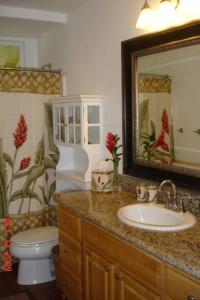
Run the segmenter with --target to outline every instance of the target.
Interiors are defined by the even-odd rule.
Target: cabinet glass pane
[[[55,122],[58,123],[59,123],[59,108],[57,107],[55,107]]]
[[[65,142],[65,127],[63,126],[61,126],[61,141],[64,142]]]
[[[73,126],[69,126],[69,143],[74,143],[74,127]]]
[[[75,124],[80,124],[81,120],[80,121],[81,117],[80,110],[80,106],[75,106]]]
[[[59,140],[59,125],[55,125],[54,129],[55,127],[55,139],[58,140]]]
[[[88,108],[88,124],[99,124],[100,120],[100,115],[99,106],[93,105],[89,105]]]
[[[64,112],[64,107],[60,107],[60,123],[63,124],[65,123]]]
[[[76,126],[75,129],[75,144],[81,144],[81,127]]]
[[[73,110],[74,107],[73,106],[69,106],[68,111],[68,122],[69,124],[73,124],[74,122],[74,112],[73,114],[74,108]]]
[[[89,126],[88,129],[88,144],[99,144],[100,142],[100,127],[98,126]]]

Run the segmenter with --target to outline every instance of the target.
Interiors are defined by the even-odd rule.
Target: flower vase
[[[118,172],[119,166],[119,162],[117,161],[118,162],[113,162],[114,166],[113,171],[113,177],[112,188],[113,192],[119,192],[121,190],[119,176],[119,170]]]

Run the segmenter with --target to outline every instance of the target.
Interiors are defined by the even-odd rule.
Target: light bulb
[[[164,27],[168,27],[176,24],[177,23],[176,12],[174,4],[169,0],[161,0],[160,4],[155,17],[153,27],[157,29],[159,29]]]
[[[147,1],[148,0],[145,0],[144,6],[142,8],[136,24],[136,27],[142,29],[148,28],[151,24],[153,15],[152,10]]]
[[[200,0],[180,0],[180,2],[177,9],[178,15],[180,19],[184,22],[185,21],[187,21],[195,19],[200,19]]]

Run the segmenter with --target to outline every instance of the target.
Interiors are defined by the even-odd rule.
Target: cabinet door
[[[160,297],[152,292],[146,287],[142,285],[128,275],[121,271],[117,271],[116,274],[116,290],[117,300],[158,300],[161,298]]]
[[[86,132],[87,130],[87,141],[86,141],[88,145],[99,144],[100,144],[100,105],[92,105],[92,104],[86,106],[86,113],[87,127]]]
[[[82,143],[82,121],[81,104],[75,103],[77,104],[72,103],[74,104],[67,104],[67,112],[68,110],[67,117],[67,135],[68,139],[67,143],[70,144],[81,145]]]
[[[66,109],[64,105],[55,105],[53,108],[53,116],[54,122],[53,120],[54,128],[54,142],[57,143],[65,143],[66,141],[66,129],[65,125],[66,113]]]
[[[83,263],[84,281],[84,300],[115,300],[114,293],[114,264],[106,259],[101,257],[89,249],[84,247]]]
[[[193,299],[199,300],[200,298],[200,281],[198,280],[194,280],[191,278],[178,271],[176,271],[170,268],[167,268],[167,289],[166,293],[167,295],[167,299],[174,300],[185,300],[190,299],[189,297],[190,295],[192,300]],[[191,297],[193,296],[194,298]]]

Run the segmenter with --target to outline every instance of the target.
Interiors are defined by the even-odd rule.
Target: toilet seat
[[[29,247],[40,246],[45,245],[58,240],[58,228],[54,226],[47,226],[43,227],[40,227],[32,229],[27,230],[22,232],[20,232],[14,235],[11,239],[13,246],[17,246],[24,247],[22,246]]]

